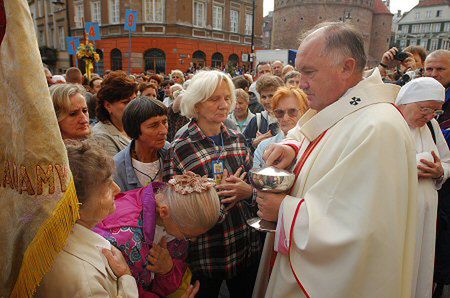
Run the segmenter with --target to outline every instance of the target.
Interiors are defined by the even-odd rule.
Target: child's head
[[[168,183],[166,187],[157,195],[157,204],[160,217],[168,233],[180,239],[185,239],[194,238],[206,232],[216,224],[219,218],[220,212],[220,204],[218,196],[214,188],[214,182],[188,171],[186,174],[174,176]]]

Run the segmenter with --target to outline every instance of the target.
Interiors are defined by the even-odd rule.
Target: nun
[[[436,227],[438,196],[437,190],[439,190],[450,174],[450,152],[438,123],[434,118],[442,114],[442,108],[445,98],[445,89],[437,80],[427,77],[412,80],[402,87],[395,102],[409,126],[416,145],[416,155],[418,174],[418,223],[415,265],[415,277],[413,285],[413,297],[427,298],[432,297]]]

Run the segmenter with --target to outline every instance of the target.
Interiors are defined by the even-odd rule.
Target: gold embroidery
[[[53,171],[53,167],[52,165],[48,165],[47,170],[47,172],[44,171],[41,166],[37,165],[36,168],[36,174],[37,190],[37,194],[42,196],[43,192],[43,184],[48,184],[48,193],[52,195],[55,191],[54,175]]]

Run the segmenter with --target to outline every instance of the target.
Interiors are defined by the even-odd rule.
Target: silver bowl
[[[252,186],[256,189],[260,191],[275,193],[283,193],[289,191],[293,184],[295,180],[295,176],[293,173],[270,166],[259,169],[249,170],[249,180]]]

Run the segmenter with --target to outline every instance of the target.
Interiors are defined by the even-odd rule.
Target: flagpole
[[[128,59],[129,57],[128,62],[128,71],[130,75],[131,73],[131,57],[132,45],[131,34],[131,30],[129,30],[129,52]]]

